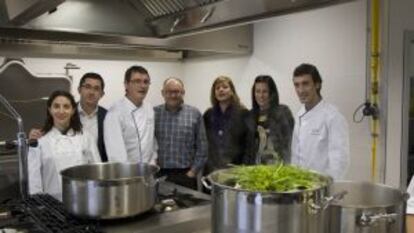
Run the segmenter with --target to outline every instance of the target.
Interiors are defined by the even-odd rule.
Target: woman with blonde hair
[[[240,101],[231,78],[224,76],[220,76],[215,79],[212,86],[210,98],[212,106],[203,114],[209,146],[208,160],[205,169],[205,174],[215,170],[225,168],[233,164],[241,164],[245,153],[245,141],[247,130],[244,121],[248,111]]]

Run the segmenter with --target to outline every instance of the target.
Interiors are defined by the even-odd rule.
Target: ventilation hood
[[[252,26],[248,23],[268,17],[346,2],[351,0],[65,0],[0,0],[0,51],[4,54],[21,52],[36,55],[92,56],[96,58],[106,54],[110,57],[147,57],[173,59],[179,59],[194,55],[206,55],[219,53],[234,54],[249,54],[252,50]]]

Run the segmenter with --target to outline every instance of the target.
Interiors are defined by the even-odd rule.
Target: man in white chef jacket
[[[321,92],[322,79],[316,67],[310,64],[301,64],[294,70],[293,77],[294,86],[299,99],[303,105],[297,114],[294,129],[292,141],[292,164],[317,171],[331,176],[335,179],[342,179],[346,173],[349,162],[349,138],[348,125],[344,116],[338,111],[336,107],[322,99]]]
[[[104,136],[106,149],[108,157],[108,161],[127,162],[139,162],[155,164],[157,158],[154,135],[154,114],[153,107],[144,101],[150,85],[150,77],[147,70],[143,67],[139,66],[132,66],[126,71],[124,79],[124,85],[126,92],[125,96],[108,109],[104,124]]]

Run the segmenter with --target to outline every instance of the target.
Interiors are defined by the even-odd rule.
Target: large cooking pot
[[[403,232],[403,227],[405,212],[405,205],[408,195],[398,189],[383,185],[366,182],[359,182],[343,181],[336,182],[330,187],[333,192],[340,190],[346,190],[348,193],[342,200],[336,201],[329,206],[330,219],[329,232],[342,233],[398,233]]]
[[[332,178],[317,173],[320,180],[326,184],[314,189],[291,192],[255,192],[234,188],[234,184],[230,184],[225,180],[232,180],[228,178],[232,173],[232,168],[229,169],[219,170],[212,173],[202,179],[204,185],[212,189],[212,233],[303,233],[325,233],[327,229],[326,217],[324,209],[334,197],[328,197],[328,187],[332,182]],[[342,194],[335,197],[339,198]]]
[[[90,218],[103,219],[110,219],[128,217],[144,212],[152,208],[156,200],[156,180],[153,175],[160,170],[158,166],[142,163],[98,163],[96,164],[89,164],[72,167],[61,171],[62,181],[62,195],[64,205],[68,211],[78,216]]]

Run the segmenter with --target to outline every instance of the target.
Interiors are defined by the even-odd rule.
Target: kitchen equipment
[[[3,147],[0,146],[0,203],[8,199],[14,198],[19,195],[19,189],[20,191],[19,182],[19,158],[17,155],[17,151],[14,150],[2,151]],[[4,152],[4,154],[1,153]]]
[[[144,213],[132,217],[121,219],[94,219],[77,217],[69,213],[62,202],[58,201],[48,194],[40,194],[30,195],[27,199],[23,200],[16,196],[12,199],[0,202],[0,232],[4,232],[13,233],[16,228],[19,233],[27,232],[34,233],[109,233],[132,232],[137,233],[190,232],[194,233],[200,230],[206,230],[205,232],[210,229],[210,196],[169,182],[159,182],[157,185],[157,201],[152,209]],[[168,205],[164,202],[170,202]]]
[[[10,199],[1,203],[0,204],[0,232],[13,233],[11,232],[20,233],[26,232],[35,233],[50,233],[54,232],[79,233],[101,233],[98,224],[92,222],[87,219],[82,219],[76,218],[65,210],[63,204],[48,194],[34,194],[23,200],[21,199]]]
[[[342,233],[398,233],[403,232],[403,228],[405,211],[405,205],[408,195],[398,189],[383,185],[367,182],[360,182],[343,181],[336,182],[330,187],[332,192],[339,190],[346,190],[348,193],[342,200],[336,201],[331,204],[328,211],[330,217],[329,232]]]
[[[273,233],[277,232],[286,233],[322,233],[327,232],[326,208],[332,200],[342,197],[343,193],[333,197],[328,197],[328,188],[332,182],[332,178],[321,174],[316,173],[323,184],[319,188],[289,192],[255,192],[234,188],[234,184],[231,184],[231,173],[233,168],[228,169],[219,170],[212,173],[202,179],[204,185],[208,188],[212,188],[212,233]],[[213,186],[209,186],[206,181],[210,182]]]
[[[20,114],[16,110],[3,95],[0,94],[0,105],[4,106],[7,111],[11,114],[12,119],[16,120],[18,128],[17,135],[17,149],[19,161],[19,180],[20,194],[22,199],[27,198],[29,193],[28,188],[28,171],[27,162],[28,146],[26,142],[26,135],[24,129],[23,120]]]
[[[45,118],[45,108],[48,97],[54,90],[62,90],[71,91],[72,80],[67,76],[63,74],[37,74],[25,64],[23,60],[18,60],[11,58],[5,58],[3,63],[0,62],[0,93],[10,102],[10,106],[14,108],[21,118],[24,123],[23,125],[24,132],[28,132],[33,128],[38,128],[43,125]],[[3,114],[0,118],[0,141],[16,140],[16,133],[19,129],[12,118],[6,117]],[[0,111],[4,112],[5,108],[0,107]],[[16,119],[15,114],[11,114],[11,116]]]
[[[148,211],[154,206],[156,199],[156,185],[158,181],[154,178],[154,174],[160,170],[158,166],[142,163],[100,163],[96,164],[89,164],[72,167],[61,171],[62,178],[63,202],[68,211],[78,216],[100,219],[107,219],[122,218],[136,215]]]

